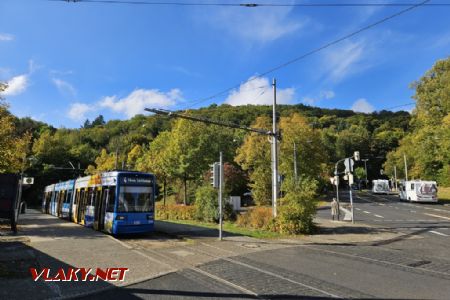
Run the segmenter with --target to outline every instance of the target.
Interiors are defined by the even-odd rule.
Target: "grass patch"
[[[330,204],[330,202],[328,201],[323,200],[319,200],[317,203],[317,207],[322,207],[329,206]]]
[[[223,230],[230,233],[247,236],[255,238],[277,238],[285,236],[281,234],[274,232],[262,230],[251,229],[240,227],[235,224],[231,222],[223,222]],[[196,221],[188,220],[162,220],[166,222],[171,222],[173,223],[190,225],[208,228],[211,229],[218,229],[218,224],[205,222]]]
[[[439,201],[449,201],[450,203],[450,187],[439,187],[438,190],[438,197]]]

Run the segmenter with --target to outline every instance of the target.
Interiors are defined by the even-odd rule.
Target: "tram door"
[[[73,190],[69,190],[67,191],[66,202],[65,200],[67,208],[68,206],[68,211],[65,213],[67,214],[66,217],[69,221],[70,220],[72,219],[72,200],[71,202],[73,195]]]
[[[60,192],[58,200],[57,211],[57,215],[58,217],[62,217],[62,210],[64,202],[65,196],[65,192],[64,190]]]
[[[109,191],[107,187],[102,187],[101,193],[101,197],[97,197],[98,205],[96,208],[96,217],[98,221],[98,230],[104,230],[105,219],[106,203],[109,196]]]
[[[80,191],[80,198],[78,204],[78,209],[77,220],[79,224],[84,224],[85,211],[86,207],[86,198],[87,194],[84,188],[83,187]]]
[[[102,208],[103,207],[102,202],[102,187],[98,187],[95,192],[94,203],[93,202],[94,208],[94,229],[99,230],[101,230],[101,221],[100,217]]]

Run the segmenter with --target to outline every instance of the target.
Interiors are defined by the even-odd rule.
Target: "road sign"
[[[346,169],[346,173],[350,173],[354,171],[353,170],[354,162],[352,158],[346,158],[344,162],[345,167]]]
[[[32,177],[24,177],[22,181],[22,184],[26,185],[30,185],[34,184],[34,178]]]
[[[349,185],[353,185],[354,181],[354,177],[353,174],[349,173],[348,176]]]
[[[339,185],[339,176],[333,176],[335,177],[330,177],[330,181],[332,185]]]

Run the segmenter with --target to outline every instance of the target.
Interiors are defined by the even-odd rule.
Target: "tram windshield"
[[[121,186],[120,189],[118,208],[118,212],[153,212],[152,191],[152,187],[134,186]]]

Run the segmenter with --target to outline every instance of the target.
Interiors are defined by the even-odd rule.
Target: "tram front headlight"
[[[127,216],[122,215],[118,215],[117,217],[116,215],[116,220],[118,220],[123,221],[127,219]]]

